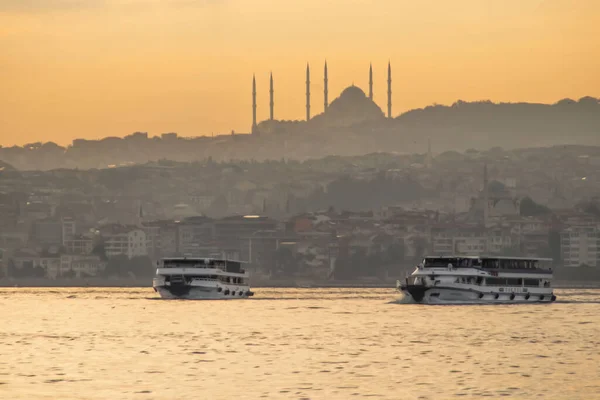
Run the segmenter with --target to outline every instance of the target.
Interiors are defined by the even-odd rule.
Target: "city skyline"
[[[328,93],[331,100],[353,83],[369,94],[368,69],[372,62],[374,101],[386,111],[387,62],[393,63],[392,115],[434,104],[452,104],[455,100],[476,101],[553,103],[561,99],[595,96],[600,92],[600,80],[594,72],[600,67],[597,40],[600,5],[592,1],[535,1],[494,3],[463,0],[453,6],[437,2],[416,5],[405,2],[366,4],[357,2],[344,6],[336,0],[314,12],[317,3],[283,5],[263,0],[250,5],[233,1],[205,2],[170,0],[145,2],[120,0],[85,3],[58,0],[43,2],[5,2],[0,7],[0,41],[4,49],[0,90],[11,95],[0,98],[0,144],[6,146],[38,141],[52,141],[64,145],[79,137],[94,139],[146,131],[153,135],[174,131],[186,137],[232,132],[249,133],[252,121],[249,77],[255,72],[257,83],[257,121],[270,119],[269,78],[272,71],[276,88],[275,119],[301,120],[306,116],[304,66],[314,65],[311,93],[323,93],[322,65],[328,60]],[[322,95],[311,99],[311,116],[324,111]],[[102,29],[108,21],[122,21],[110,31]],[[231,12],[232,7],[240,7],[241,16]],[[234,23],[238,33],[228,32]]]

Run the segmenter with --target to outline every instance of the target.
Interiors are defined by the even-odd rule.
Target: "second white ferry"
[[[406,278],[405,282],[397,281],[397,288],[407,297],[417,303],[438,304],[479,303],[518,303],[551,302],[556,300],[551,284],[553,276],[550,266],[553,259],[534,258],[481,257],[450,256],[446,257],[426,257],[410,276]]]
[[[203,258],[165,258],[159,261],[152,287],[162,298],[169,299],[241,299],[250,297],[254,295],[249,286],[249,273],[242,268],[242,262],[223,259]]]

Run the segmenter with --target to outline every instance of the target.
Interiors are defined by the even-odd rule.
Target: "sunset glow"
[[[244,1],[240,0],[8,0],[0,2],[0,140],[2,146],[50,140],[65,145],[75,138],[99,138],[107,136],[123,136],[139,130],[154,135],[171,131],[189,137],[251,130],[251,74],[256,73],[259,121],[268,118],[268,81],[271,70],[275,78],[275,119],[303,119],[305,63],[311,64],[313,115],[323,111],[323,62],[328,60],[330,101],[352,82],[366,90],[369,64],[374,63],[374,100],[385,109],[386,66],[389,59],[393,67],[393,114],[435,103],[448,104],[460,99],[469,100],[489,99],[497,102],[555,102],[562,98],[600,95],[600,2],[594,0],[459,0],[453,1],[363,0]]]

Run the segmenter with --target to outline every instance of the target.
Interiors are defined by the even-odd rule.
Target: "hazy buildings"
[[[600,266],[600,224],[594,225],[569,227],[561,232],[561,251],[563,262],[565,267],[577,267],[584,265],[595,267]]]
[[[102,234],[104,241],[105,255],[110,258],[116,256],[123,255],[129,258],[144,256],[148,256],[147,240],[146,233],[141,229],[136,227],[120,226],[115,225],[105,228]]]

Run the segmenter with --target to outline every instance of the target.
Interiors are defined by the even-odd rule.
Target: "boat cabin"
[[[227,272],[243,274],[245,271],[241,266],[242,262],[223,259],[203,258],[187,258],[166,258],[156,264],[163,268],[198,268],[219,269]],[[162,263],[162,266],[159,264]]]
[[[467,256],[463,257],[450,256],[446,257],[427,257],[423,260],[422,267],[427,268],[476,268],[486,270],[500,270],[521,271],[525,272],[538,270],[551,271],[552,259],[548,258],[492,257],[477,257]]]

